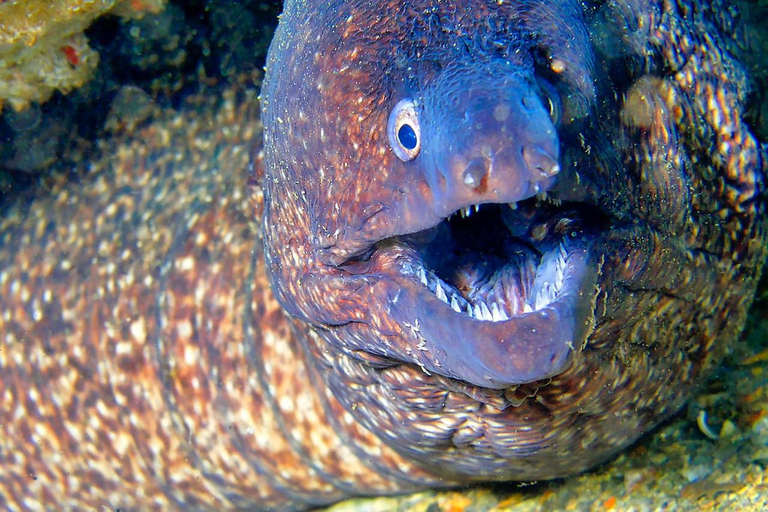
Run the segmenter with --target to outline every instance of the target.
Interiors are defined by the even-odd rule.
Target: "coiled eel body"
[[[121,147],[103,173],[79,186],[62,185],[50,196],[9,212],[0,225],[0,501],[10,510],[64,508],[304,509],[359,495],[399,493],[476,481],[545,479],[569,475],[599,464],[679,409],[741,331],[765,255],[764,152],[744,118],[749,79],[734,57],[739,47],[724,34],[733,20],[713,3],[685,2],[288,1],[270,51],[262,94],[264,168],[256,165],[255,185],[246,188],[248,157],[259,130],[253,94],[228,95],[215,116],[171,119],[146,130],[143,139]]]

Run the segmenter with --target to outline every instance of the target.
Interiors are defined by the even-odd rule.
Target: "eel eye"
[[[387,128],[389,141],[393,151],[398,158],[405,162],[412,160],[418,155],[421,146],[420,127],[416,104],[411,98],[406,98],[401,100],[395,105],[390,114]]]

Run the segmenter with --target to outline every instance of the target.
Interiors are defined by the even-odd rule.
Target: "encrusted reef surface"
[[[222,0],[166,3],[162,0],[89,0],[15,1],[0,2],[0,172],[0,201],[30,186],[46,187],[49,170],[54,166],[82,169],[83,158],[93,158],[95,140],[105,135],[129,133],[148,119],[153,109],[177,106],[181,99],[205,84],[222,83],[244,68],[262,66],[279,7],[279,2],[234,1]]]
[[[31,102],[45,102],[56,90],[65,93],[84,84],[95,70],[98,63],[98,55],[89,45],[83,31],[97,18],[105,14],[111,14],[126,17],[137,17],[149,13],[156,13],[163,9],[164,0],[8,0],[0,3],[0,112],[6,103],[16,110],[23,110]]]
[[[232,492],[248,486],[246,463],[222,449],[224,435],[186,418],[222,417],[227,397],[207,400],[223,389],[233,396],[248,394],[249,368],[231,366],[210,389],[198,389],[199,367],[208,364],[188,341],[191,325],[218,341],[246,331],[241,313],[252,296],[251,279],[264,286],[265,278],[250,261],[259,251],[260,229],[249,215],[261,206],[259,196],[248,202],[245,170],[260,128],[255,104],[261,77],[251,52],[262,45],[237,18],[239,14],[271,12],[248,2],[244,12],[238,2],[207,2],[216,15],[207,18],[203,37],[188,36],[202,21],[171,1],[165,11],[134,21],[106,21],[103,31],[118,28],[128,34],[113,46],[97,44],[101,58],[90,87],[110,89],[106,96],[82,89],[82,100],[104,100],[96,128],[65,150],[32,148],[51,135],[42,129],[53,115],[59,127],[93,123],[78,108],[54,95],[62,109],[31,105],[31,117],[8,112],[0,125],[14,135],[4,139],[0,158],[12,196],[34,192],[38,199],[28,219],[25,203],[0,219],[0,240],[30,246],[30,239],[49,249],[41,261],[32,251],[16,253],[9,242],[0,248],[0,268],[13,259],[15,267],[37,278],[42,270],[58,277],[52,289],[39,280],[22,283],[33,300],[15,302],[0,324],[7,325],[9,313],[21,324],[39,326],[29,353],[37,361],[36,374],[59,378],[62,386],[40,387],[42,395],[22,403],[30,418],[50,418],[29,431],[26,422],[13,435],[28,438],[51,453],[77,453],[76,439],[88,451],[102,442],[110,448],[86,454],[96,463],[84,474],[74,461],[55,456],[42,466],[33,465],[0,501],[28,487],[65,493],[80,488],[82,501],[73,500],[70,506],[86,505],[105,488],[112,504],[132,504],[128,496],[146,492],[172,497],[156,506],[181,507],[175,496],[204,496],[199,474],[173,473],[188,453],[212,475],[211,460],[230,471],[222,476]],[[514,483],[386,498],[353,500],[336,505],[331,510],[417,510],[421,511],[498,510],[699,510],[703,508],[763,510],[768,506],[768,286],[763,278],[742,341],[726,350],[725,361],[682,412],[603,466],[585,474],[555,481]],[[763,48],[760,1],[731,4],[749,11],[754,24],[737,33],[739,41],[718,41],[737,55],[752,73],[752,82],[737,86],[750,89],[748,122],[765,141],[764,69],[758,49]],[[54,411],[46,400],[76,386],[75,374],[100,392],[93,375],[133,375],[127,379],[111,380],[116,401],[74,403],[65,411]],[[631,89],[625,121],[636,128],[648,127],[664,88],[652,78]],[[162,484],[121,486],[127,476],[140,473],[167,448],[177,456],[155,467]],[[103,298],[90,324],[70,316],[84,303],[75,290],[87,282],[98,284],[87,293]],[[142,356],[134,355],[126,339],[150,339],[154,329],[164,334],[157,347],[144,345]],[[594,30],[605,30],[600,52],[610,53],[614,37],[626,37],[620,31],[610,32],[596,15]],[[82,328],[92,345],[84,351],[68,342],[72,324]],[[131,54],[130,69],[142,69],[143,78],[127,77],[109,68]],[[80,406],[91,412],[89,424],[69,424],[66,437],[59,431]],[[239,357],[231,344],[202,349],[211,359]],[[261,368],[269,384],[293,391],[274,369]],[[155,348],[175,356],[153,375]],[[19,171],[43,173],[42,183],[22,190],[31,181],[17,176]],[[269,318],[281,317],[271,297],[257,310]],[[228,437],[249,412],[245,407],[230,416]],[[161,419],[144,423],[142,415],[155,406],[165,410]],[[156,312],[157,324],[138,323],[136,311]],[[277,368],[291,360],[278,342],[274,348]],[[238,446],[243,452],[267,449],[247,444],[249,432],[244,429]],[[24,457],[0,452],[8,467],[22,464]],[[133,412],[111,413],[126,397],[134,405]],[[164,280],[162,295],[148,295],[153,279]],[[57,359],[68,356],[74,364],[58,375]],[[131,447],[131,435],[146,435],[147,446]],[[17,406],[4,392],[0,381],[0,405]],[[230,37],[237,51],[215,51]],[[9,274],[2,273],[0,291],[11,290]],[[232,29],[229,34],[215,33],[212,27],[221,22]],[[67,180],[91,184],[80,194]],[[143,8],[146,2],[123,2],[123,9]],[[62,64],[72,67],[73,53],[65,49]],[[587,2],[592,10],[616,2]],[[184,436],[166,435],[170,423]],[[90,50],[72,45],[80,59]],[[122,246],[119,255],[109,251],[111,242]],[[0,358],[20,357],[13,347]],[[45,43],[56,52],[62,49],[53,39]],[[135,30],[155,37],[132,39]],[[171,205],[167,210],[155,209],[157,200]],[[48,319],[62,317],[56,332]],[[52,6],[94,2],[45,2]],[[159,263],[143,274],[145,261]],[[339,456],[347,457],[348,447],[338,447]],[[14,231],[20,225],[30,229],[26,234]],[[22,4],[0,1],[0,7]],[[229,505],[247,505],[232,498]],[[65,165],[54,162],[64,154]],[[163,317],[164,307],[175,312]]]

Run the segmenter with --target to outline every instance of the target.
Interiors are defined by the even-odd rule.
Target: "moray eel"
[[[0,228],[0,500],[7,509],[94,508],[164,509],[311,508],[353,496],[399,493],[476,481],[549,479],[577,473],[604,461],[679,409],[740,333],[766,252],[763,180],[766,153],[744,120],[749,80],[735,58],[739,44],[725,36],[737,20],[715,2],[429,1],[288,0],[270,51],[262,92],[263,166],[255,158],[251,188],[245,187],[249,150],[258,135],[255,93],[229,94],[217,113],[171,117],[120,147],[87,184],[57,186],[53,194],[7,213]]]

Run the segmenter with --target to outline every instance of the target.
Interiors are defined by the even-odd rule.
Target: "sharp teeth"
[[[448,300],[446,295],[441,285],[438,283],[436,286],[435,293],[437,297],[441,300],[446,303],[448,303]]]
[[[471,214],[471,207],[465,207],[461,209],[461,213],[463,218],[469,217]]]
[[[452,295],[451,302],[451,306],[453,310],[459,313],[462,311],[460,307],[457,299],[455,295]]]
[[[508,203],[508,205],[512,210],[516,210],[518,207],[517,203]]]
[[[533,311],[533,309],[529,303],[527,302],[525,302],[523,306],[523,313],[529,313]]]
[[[480,320],[484,319],[483,318],[483,315],[480,306],[477,304],[475,304],[474,307],[474,317]]]
[[[426,275],[426,273],[423,267],[420,267],[417,271],[417,275],[422,283],[422,284],[427,285],[428,283]]]
[[[491,315],[490,311],[487,306],[484,302],[481,303],[482,319],[485,320],[493,320],[492,313]]]
[[[507,319],[502,315],[502,314],[497,303],[493,302],[491,306],[491,312],[493,321],[496,322],[502,321]]]
[[[474,210],[475,212],[479,212],[480,206],[480,204],[475,204],[474,206]]]

